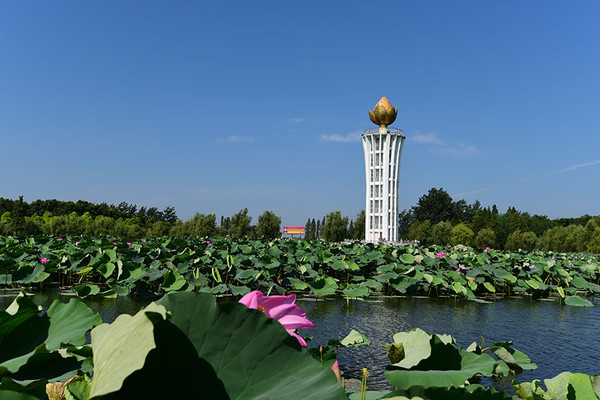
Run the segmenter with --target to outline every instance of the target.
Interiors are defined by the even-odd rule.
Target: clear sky
[[[501,213],[510,207],[555,218],[600,214],[600,3],[596,1],[321,1],[0,1],[0,198],[80,200],[176,208],[179,218],[188,219],[196,212],[230,216],[246,206],[254,221],[266,209],[281,215],[283,225],[304,225],[308,217],[320,218],[335,209],[352,218],[365,206],[364,162],[360,134],[372,126],[367,113],[385,95],[399,111],[394,127],[402,129],[406,137],[400,175],[400,209],[409,208],[432,187],[442,187],[456,199],[479,200],[485,207],[496,203]]]

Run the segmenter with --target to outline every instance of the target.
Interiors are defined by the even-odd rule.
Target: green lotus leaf
[[[540,288],[539,282],[536,282],[538,281],[531,279],[529,279],[525,281],[526,284],[533,289],[536,290]]]
[[[411,265],[414,264],[415,260],[415,257],[411,254],[405,253],[400,256],[400,260],[405,264]]]
[[[492,376],[498,364],[493,358],[486,354],[477,354],[455,347],[454,340],[450,335],[430,335],[421,330],[415,330],[408,332],[403,332],[394,336],[395,343],[403,343],[405,358],[398,363],[387,366],[384,373],[389,383],[393,386],[405,390],[413,386],[421,386],[425,388],[434,387],[457,387],[463,384],[467,380],[477,375]]]
[[[513,369],[518,368],[525,370],[532,370],[537,369],[537,365],[531,362],[531,359],[525,354],[518,350],[512,348],[512,342],[501,342],[490,346],[490,350],[501,360],[507,364]]]
[[[404,358],[399,362],[392,365],[404,368],[412,368],[431,355],[431,346],[430,341],[432,336],[418,327],[410,331],[397,333],[393,337],[394,343],[402,343],[404,350]]]
[[[547,399],[544,391],[540,386],[540,380],[533,380],[535,381],[517,384],[516,381],[513,381],[513,388],[518,396],[523,399],[528,400],[538,400]]]
[[[5,390],[7,391],[2,390],[4,391],[0,391],[0,400],[39,400],[39,398],[25,393],[21,393],[12,391]]]
[[[344,261],[340,260],[335,260],[333,264],[331,266],[332,269],[338,271],[342,271],[346,269],[347,269],[346,263]]]
[[[588,289],[590,285],[588,281],[587,281],[583,278],[581,276],[577,276],[572,279],[571,284],[572,285],[579,289],[582,289],[586,290]]]
[[[498,391],[493,388],[485,388],[480,385],[469,385],[463,388],[430,388],[426,389],[421,387],[414,387],[407,390],[400,390],[393,392],[384,392],[366,391],[367,400],[389,399],[398,400],[511,400],[512,398],[509,394],[503,391]],[[361,400],[359,392],[350,395],[349,400]]]
[[[306,282],[316,296],[324,296],[328,295],[335,294],[336,290],[337,290],[338,286],[334,279],[329,277],[324,277],[310,282]]]
[[[496,291],[495,287],[490,283],[488,282],[484,282],[484,287],[489,291],[492,293],[495,293]]]
[[[578,307],[594,307],[594,304],[588,300],[582,298],[578,296],[566,296],[564,300],[564,302],[566,305]]]
[[[5,311],[0,312],[0,350],[0,376],[3,374],[2,371],[6,366],[6,362],[10,360],[33,352],[37,346],[43,343],[46,338],[50,322],[46,315],[38,315],[39,311],[36,305],[27,297],[21,294],[13,302]],[[26,359],[18,365],[25,364]],[[13,371],[16,371],[13,366]]]
[[[94,314],[86,305],[75,299],[66,305],[56,300],[46,314],[39,315],[38,307],[28,298],[24,296],[19,296],[7,311],[0,313],[0,376],[10,377],[20,381],[28,381],[40,379],[59,380],[71,378],[81,366],[81,362],[67,353],[63,354],[56,351],[51,351],[68,344],[83,344],[85,340],[85,334],[95,324],[99,323],[99,316]]]
[[[213,296],[191,293],[174,293],[166,296],[158,302],[172,314],[171,322],[181,330],[194,346],[199,357],[209,362],[231,399],[346,399],[344,391],[337,381],[331,369],[325,368],[315,361],[307,351],[302,349],[295,338],[289,335],[283,326],[260,311],[250,309],[239,303],[217,304]]]
[[[165,273],[163,279],[163,285],[162,287],[165,292],[176,291],[182,289],[187,283],[185,277],[178,272],[180,271],[176,270],[171,270]]]
[[[341,340],[341,344],[346,347],[358,347],[364,345],[370,345],[371,341],[364,335],[355,330],[351,330],[351,331],[345,338]]]
[[[235,286],[230,284],[228,285],[231,293],[235,296],[243,296],[251,291],[247,286]]]
[[[23,394],[33,396],[34,399],[43,399],[47,397],[46,390],[47,379],[42,379],[31,382],[26,383],[22,382],[18,382],[8,377],[3,377],[0,383],[0,395],[9,392]],[[4,398],[13,398],[9,396]],[[15,399],[19,399],[19,397],[15,397]]]
[[[581,399],[597,399],[596,394],[592,385],[590,378],[590,376],[582,373],[573,373],[569,379],[569,386],[572,387],[575,395],[574,398]]]
[[[352,298],[361,298],[366,297],[369,295],[370,291],[368,287],[354,284],[353,285],[352,283],[351,288],[345,289],[341,292],[347,297]]]
[[[553,400],[567,400],[568,392],[568,386],[569,380],[572,374],[571,372],[563,372],[551,379],[545,379],[544,383],[547,389],[547,391],[551,396]]]
[[[81,284],[83,285],[78,285],[73,287],[73,291],[75,291],[80,298],[84,298],[89,296],[93,296],[99,293],[100,289],[97,285],[93,284]]]
[[[67,345],[74,346],[79,346],[85,344],[86,340],[85,333],[89,331],[94,327],[102,322],[100,315],[93,312],[89,307],[79,300],[74,298],[65,304],[56,299],[52,304],[46,313],[50,320],[50,325],[48,331],[48,336],[45,343],[49,350],[55,350]]]
[[[125,379],[135,371],[142,368],[149,352],[156,347],[154,336],[154,326],[151,320],[146,316],[147,312],[156,313],[166,317],[166,309],[162,306],[152,303],[147,307],[140,311],[134,316],[123,314],[116,318],[113,323],[100,325],[92,330],[91,337],[93,349],[94,375],[91,390],[91,397],[105,395],[119,390],[122,386]]]
[[[66,386],[65,391],[65,400],[86,400],[90,398],[91,390],[91,381],[86,374],[73,380],[70,384]]]

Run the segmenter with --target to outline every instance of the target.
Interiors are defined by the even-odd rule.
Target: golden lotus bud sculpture
[[[369,110],[369,116],[372,122],[377,125],[381,127],[391,125],[395,121],[397,114],[397,108],[398,107],[394,108],[386,97],[382,97],[376,105],[373,110]]]

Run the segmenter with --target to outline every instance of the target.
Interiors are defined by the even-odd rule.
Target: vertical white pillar
[[[398,182],[399,168],[404,139],[401,130],[382,126],[378,129],[368,129],[362,136],[363,147],[365,158],[366,190],[366,200],[365,241],[375,242],[381,239],[388,241],[396,241],[398,233]]]

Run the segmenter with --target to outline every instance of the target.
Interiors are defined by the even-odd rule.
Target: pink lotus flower
[[[118,242],[113,242],[113,246],[114,244],[116,247],[117,243]]]
[[[41,258],[40,262],[43,264],[48,263],[50,260],[49,259],[44,257],[45,258]]]
[[[65,240],[63,238],[59,238],[57,239],[59,242]]]
[[[529,266],[530,269],[533,269],[537,267],[534,265]]]
[[[78,241],[74,244],[77,246],[81,243]]]
[[[252,291],[241,298],[239,302],[252,309],[256,309],[265,313],[270,318],[277,320],[287,331],[290,335],[296,337],[302,347],[307,347],[306,341],[293,330],[299,329],[312,328],[316,326],[306,318],[306,313],[299,307],[295,303],[296,297],[294,294],[286,296],[281,295],[275,296],[266,296],[260,291]]]
[[[211,243],[209,239],[208,241],[207,239],[206,244],[210,244]]]
[[[341,382],[341,375],[340,373],[338,361],[336,360],[334,364],[332,365],[332,369],[335,374],[337,379],[338,379],[338,382]]]
[[[127,245],[130,246],[133,244],[131,242],[127,242]]]
[[[489,247],[487,247],[484,249],[484,253],[485,251],[486,253],[491,250]]]

